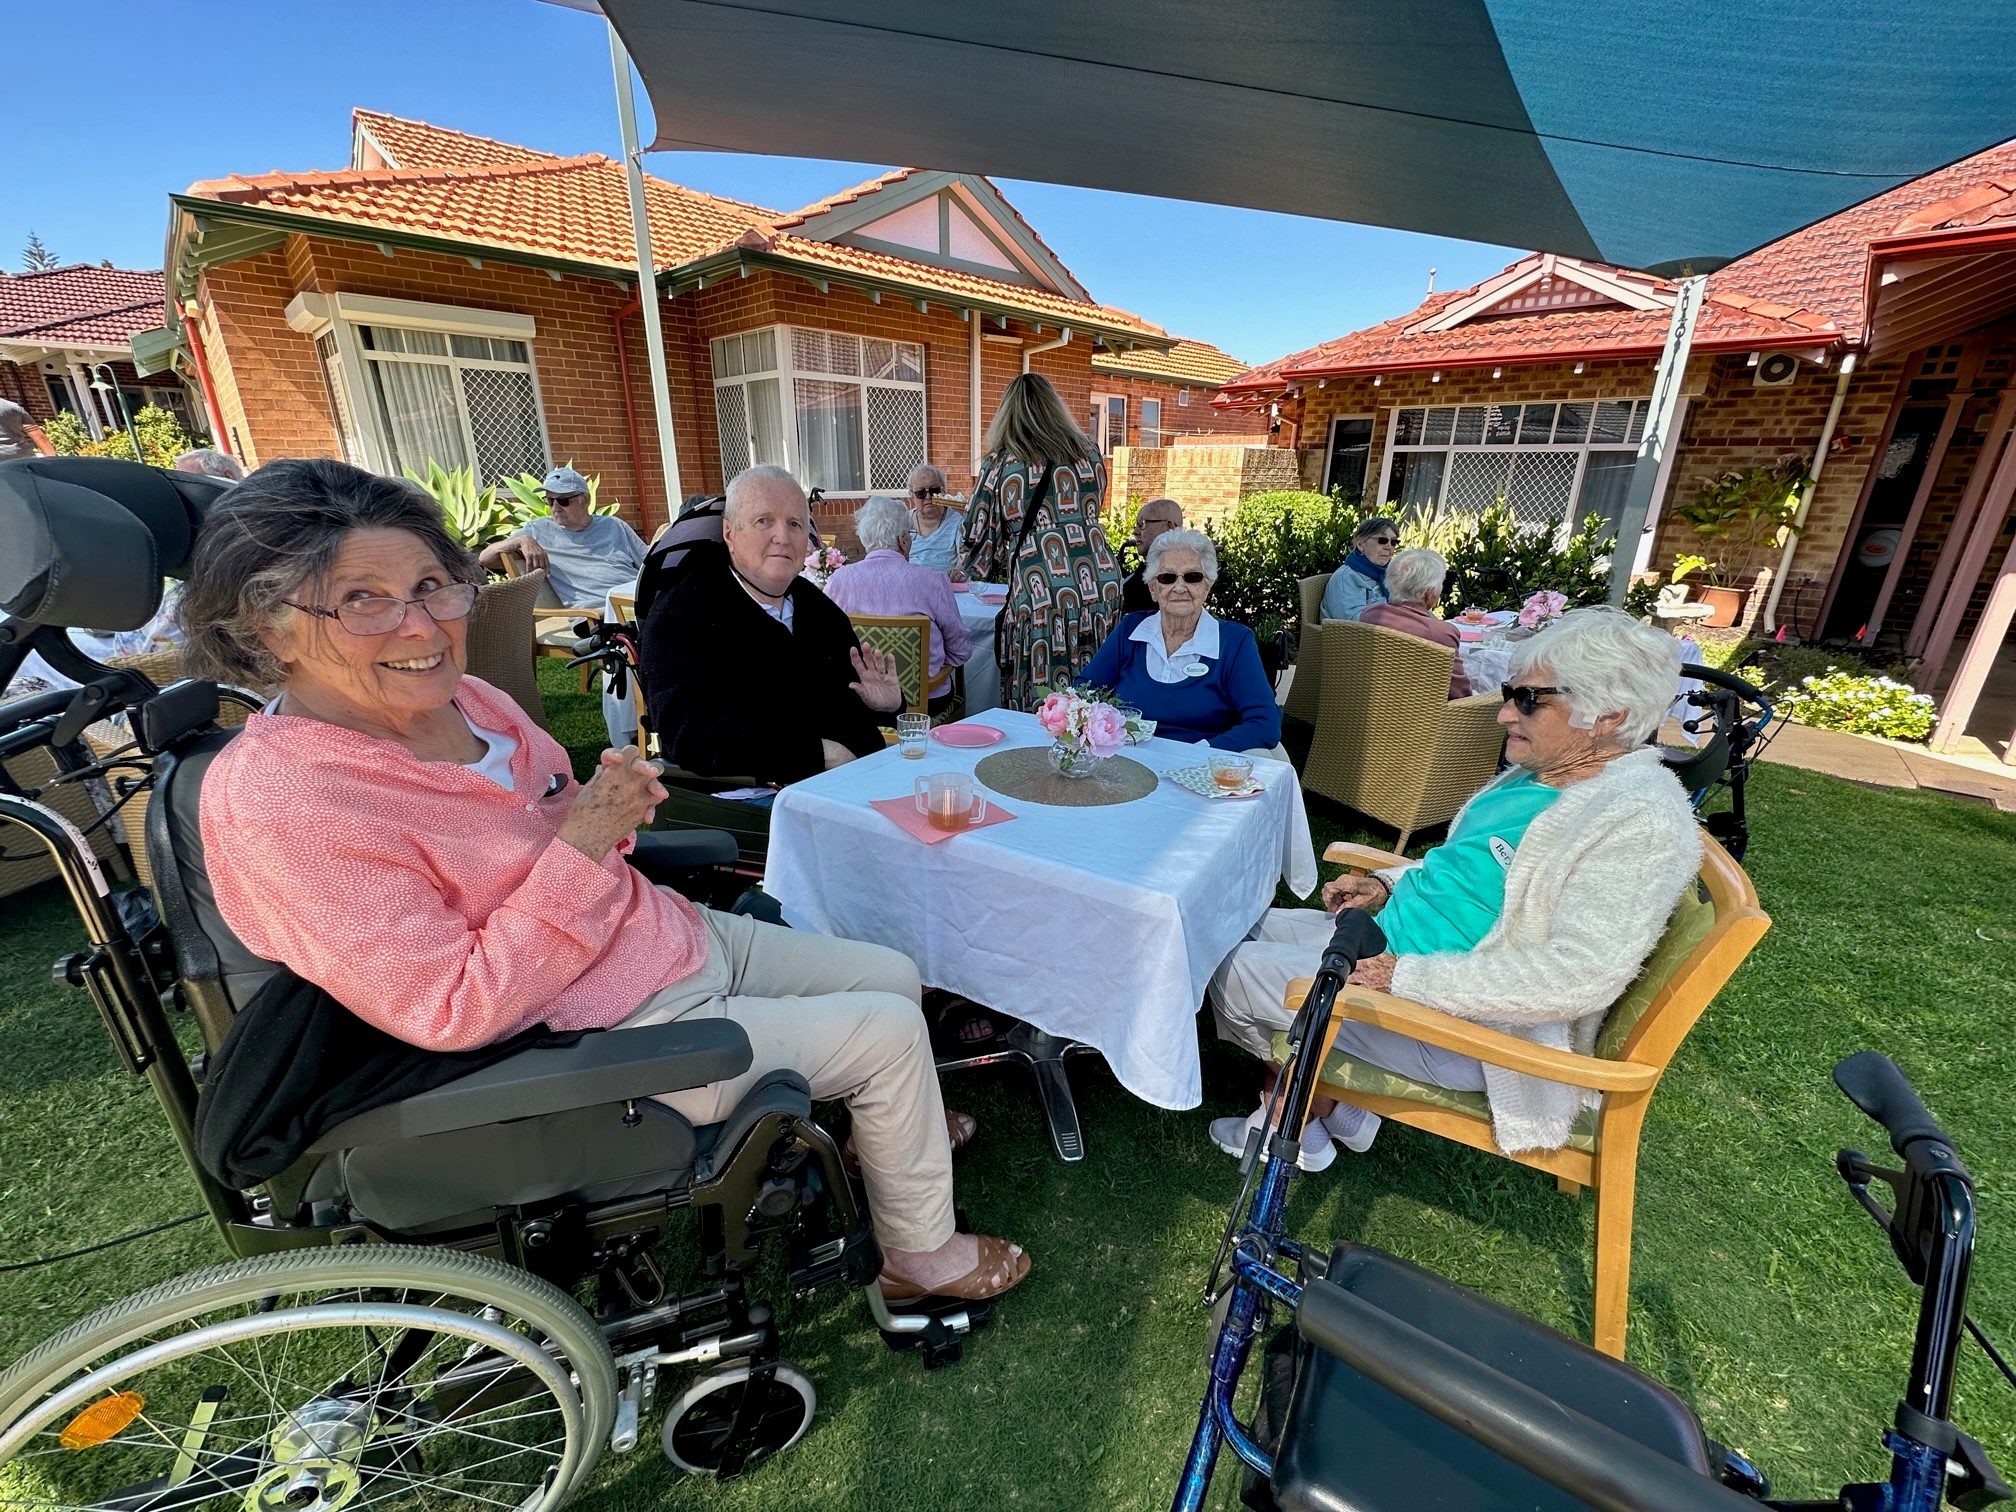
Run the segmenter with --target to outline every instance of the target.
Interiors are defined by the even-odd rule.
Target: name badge
[[[1184,676],[1191,678],[1200,678],[1208,675],[1210,669],[1203,661],[1190,661],[1182,668]]]
[[[1491,836],[1488,843],[1492,855],[1503,868],[1509,868],[1516,853],[1515,848],[1501,837]]]

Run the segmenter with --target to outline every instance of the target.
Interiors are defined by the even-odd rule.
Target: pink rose
[[[1069,726],[1074,700],[1069,694],[1062,692],[1052,692],[1037,709],[1037,717],[1044,730],[1055,738],[1063,735]]]
[[[1084,724],[1084,739],[1087,746],[1096,756],[1105,757],[1113,755],[1124,746],[1126,738],[1126,721],[1110,704],[1093,704],[1087,712]]]

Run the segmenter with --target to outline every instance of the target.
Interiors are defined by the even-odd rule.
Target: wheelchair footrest
[[[963,1336],[992,1322],[995,1304],[992,1299],[974,1301],[945,1297],[926,1297],[889,1310],[894,1319],[914,1326],[899,1330],[879,1329],[886,1346],[895,1352],[920,1351],[925,1369],[934,1369],[957,1362],[963,1353]],[[920,1328],[913,1324],[916,1319],[924,1320]]]

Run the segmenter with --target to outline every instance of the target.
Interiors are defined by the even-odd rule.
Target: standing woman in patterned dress
[[[1007,581],[1009,592],[996,626],[994,654],[1001,671],[1003,707],[1029,712],[1055,687],[1071,683],[1084,669],[1121,615],[1122,573],[1099,520],[1108,477],[1103,459],[1072,419],[1048,378],[1027,372],[1010,382],[985,438],[986,453],[967,515],[967,574],[974,581]]]

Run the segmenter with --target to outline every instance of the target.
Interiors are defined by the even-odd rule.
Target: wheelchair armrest
[[[653,883],[668,884],[678,881],[679,874],[703,867],[731,865],[738,859],[739,849],[735,837],[726,831],[707,829],[670,831],[643,831],[636,835],[634,848],[628,858],[629,863]]]
[[[739,1075],[750,1067],[753,1053],[741,1025],[719,1017],[587,1034],[574,1045],[525,1051],[430,1091],[357,1115],[327,1132],[310,1147],[311,1155],[475,1127],[694,1088]]]

